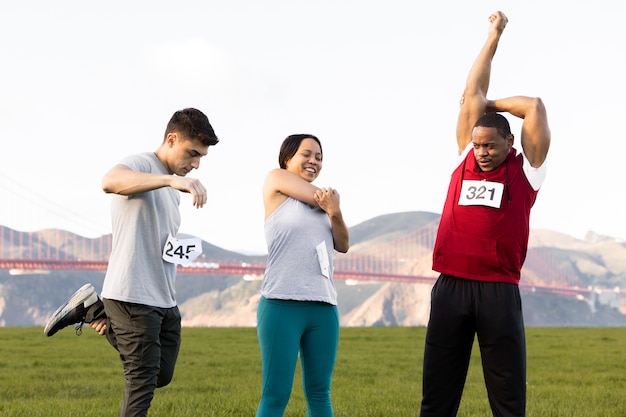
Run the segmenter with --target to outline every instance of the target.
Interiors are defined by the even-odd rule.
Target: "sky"
[[[531,215],[531,228],[553,230],[582,239],[590,231],[626,240],[626,222],[623,218],[626,140],[623,125],[626,112],[625,7],[613,0],[547,2],[542,0],[514,1],[317,0],[142,1],[104,2],[27,0],[0,4],[0,49],[2,57],[0,84],[0,224],[24,231],[59,227],[91,238],[110,233],[110,197],[101,190],[101,177],[126,155],[157,150],[173,111],[195,106],[208,116],[220,140],[191,175],[201,180],[210,194],[206,207],[194,209],[190,195],[181,195],[182,233],[192,234],[222,248],[249,253],[266,253],[263,229],[262,183],[268,171],[276,167],[280,143],[291,133],[310,133],[322,139],[325,165],[314,184],[339,190],[345,222],[351,227],[380,215],[409,211],[441,212],[456,154],[455,127],[458,103],[469,68],[486,38],[489,14],[500,9],[510,18],[493,63],[489,98],[522,95],[541,97],[547,108],[552,136],[547,176]],[[520,120],[509,116],[519,149]]]

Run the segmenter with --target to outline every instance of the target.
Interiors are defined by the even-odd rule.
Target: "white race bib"
[[[197,258],[202,252],[202,247],[201,240],[198,238],[178,239],[171,236],[170,234],[165,244],[162,257],[165,261],[183,266],[187,266]]]
[[[501,183],[482,180],[465,180],[462,182],[462,186],[458,204],[466,206],[486,206],[496,208],[500,208],[504,189],[504,185]]]
[[[321,243],[317,245],[316,249],[317,251],[318,259],[321,269],[322,274],[326,277],[330,279],[330,264],[327,249],[325,242],[321,242]]]

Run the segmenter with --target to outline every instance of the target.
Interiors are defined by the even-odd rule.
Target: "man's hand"
[[[495,33],[499,35],[502,33],[508,22],[508,18],[501,11],[497,11],[489,16],[489,21],[491,24],[488,30],[489,33]]]
[[[100,320],[93,321],[89,324],[95,331],[99,333],[99,335],[104,335],[106,331],[106,319],[98,319]]]
[[[193,205],[197,208],[201,208],[206,204],[207,200],[207,191],[200,181],[198,179],[178,176],[172,176],[171,182],[170,186],[173,188],[182,192],[190,193],[193,198]]]

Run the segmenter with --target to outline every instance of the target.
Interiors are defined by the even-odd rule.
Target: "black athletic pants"
[[[453,417],[457,414],[467,374],[473,342],[476,335],[480,349],[484,377],[492,412],[495,417],[525,417],[526,397],[526,356],[525,335],[519,286],[513,284],[486,282],[458,278],[441,274],[433,288],[431,296],[431,309],[426,338],[423,369],[423,395],[420,417]]]
[[[166,386],[172,379],[181,341],[181,317],[178,307],[162,308],[104,299],[90,307],[86,319],[86,323],[102,318],[107,318],[106,338],[118,352],[124,368],[125,389],[120,411],[120,417],[146,417],[156,388]]]

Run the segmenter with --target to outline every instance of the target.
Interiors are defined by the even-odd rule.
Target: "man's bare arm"
[[[499,40],[508,22],[507,18],[502,12],[498,11],[489,16],[490,27],[489,25],[488,37],[479,53],[470,70],[466,81],[466,85],[460,103],[461,107],[458,118],[456,131],[457,141],[460,154],[464,149],[471,140],[472,129],[475,122],[486,112],[487,98],[486,98],[490,80],[492,61],[498,46]]]
[[[488,101],[487,106],[487,111],[507,112],[524,120],[522,125],[521,134],[521,145],[525,155],[531,165],[536,168],[540,167],[546,159],[551,141],[551,133],[549,128],[546,109],[542,100],[537,97],[515,96],[501,99]]]
[[[107,193],[111,193],[123,195],[132,195],[150,191],[164,187],[171,187],[182,192],[190,193],[193,197],[193,205],[199,209],[207,203],[207,192],[205,188],[198,179],[166,174],[157,174],[137,172],[122,164],[119,164],[110,169],[104,176],[102,180],[102,189]]]

